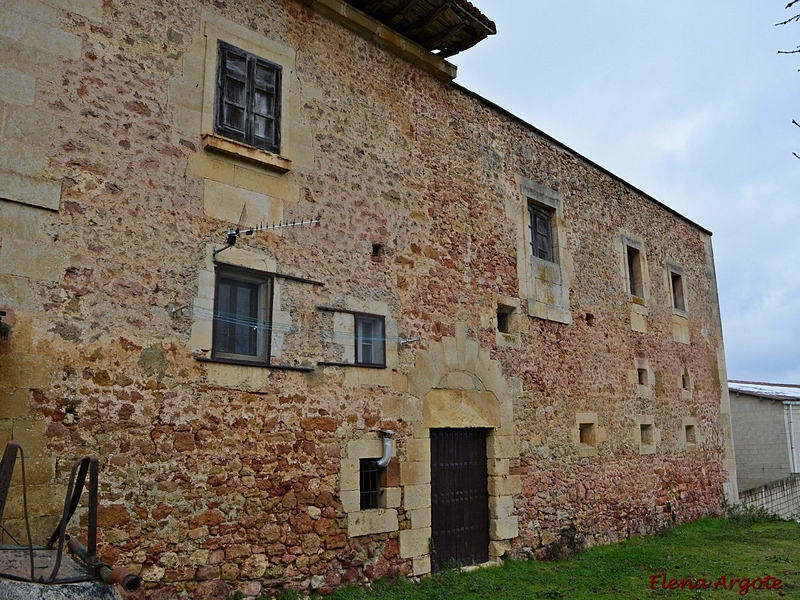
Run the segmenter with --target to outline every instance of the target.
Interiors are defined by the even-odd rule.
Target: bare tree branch
[[[782,22],[776,23],[775,26],[785,25],[790,23],[794,21],[800,21],[800,14],[798,14]]]
[[[793,0],[789,2],[789,4],[784,8],[789,8],[795,4],[800,0]]]

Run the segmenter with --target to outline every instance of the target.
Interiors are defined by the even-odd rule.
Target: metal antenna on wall
[[[256,232],[287,228],[297,226],[315,224],[320,222],[320,217],[306,220],[294,221],[281,221],[277,223],[267,224],[262,223],[257,226],[251,225],[245,229],[244,224],[247,218],[247,210],[245,205],[240,216],[239,223],[236,229],[230,229],[227,233],[226,245],[219,249],[214,246],[211,257],[216,258],[217,254],[235,245],[237,238],[241,235],[252,235]]]

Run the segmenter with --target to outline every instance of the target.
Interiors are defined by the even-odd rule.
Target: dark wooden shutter
[[[482,429],[431,429],[431,458],[432,530],[432,565],[434,572],[450,564],[467,565],[476,564],[488,561],[489,529],[486,444],[486,431]]]
[[[281,67],[244,51],[220,40],[218,54],[217,104],[216,112],[215,131],[221,135],[261,148],[279,153],[280,149],[281,79]]]
[[[529,224],[531,243],[531,251],[533,256],[548,261],[553,261],[553,248],[551,216],[549,212],[539,207],[529,204],[528,206],[530,223]]]

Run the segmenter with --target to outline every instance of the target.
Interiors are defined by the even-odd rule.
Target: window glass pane
[[[214,352],[247,357],[260,357],[266,359],[267,323],[269,318],[268,307],[265,303],[268,282],[243,281],[230,276],[220,277],[217,287],[217,308],[214,321]]]
[[[274,97],[271,95],[259,90],[255,90],[254,103],[254,113],[258,115],[267,116],[274,116]]]
[[[356,318],[356,332],[357,336],[356,345],[356,362],[363,364],[385,364],[385,358],[384,320],[379,317],[371,317],[358,315]]]
[[[224,117],[223,119],[224,125],[233,129],[243,132],[245,123],[245,112],[243,109],[226,103],[224,106]]]
[[[253,133],[256,138],[262,139],[271,142],[274,140],[274,121],[260,116],[255,116],[254,121],[254,129]]]
[[[229,78],[235,78],[243,82],[246,80],[247,66],[246,57],[235,54],[229,50],[226,54],[225,66],[226,70],[226,76]]]
[[[259,64],[257,64],[255,70],[255,87],[260,89],[273,90],[276,84],[276,70],[272,68]]]

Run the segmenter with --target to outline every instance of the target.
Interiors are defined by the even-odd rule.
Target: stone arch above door
[[[513,496],[521,491],[519,475],[510,475],[510,461],[519,456],[514,417],[513,402],[519,395],[521,386],[518,379],[504,377],[499,361],[492,360],[488,348],[482,348],[477,340],[468,338],[465,323],[456,323],[456,337],[445,337],[417,355],[413,369],[409,372],[406,398],[397,413],[413,425],[413,439],[406,440],[406,460],[400,461],[401,485],[404,490],[404,507],[411,520],[411,528],[400,531],[400,552],[402,557],[413,559],[414,571],[417,575],[430,572],[429,542],[431,535],[431,477],[430,428],[479,428],[487,430],[487,459],[489,506],[490,559],[496,560],[510,549],[511,540],[518,536],[518,519],[514,514]]]

